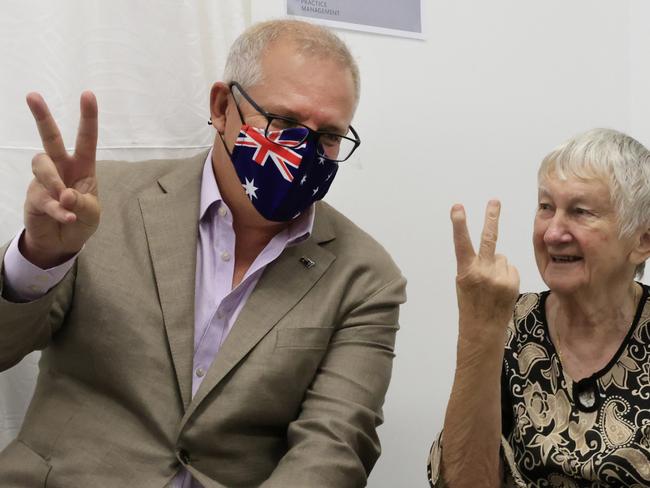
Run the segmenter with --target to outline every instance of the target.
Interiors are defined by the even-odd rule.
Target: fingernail
[[[453,219],[457,218],[462,217],[463,213],[463,207],[460,205],[453,205],[450,212],[450,217]]]
[[[500,201],[495,199],[493,199],[488,202],[488,207],[487,212],[490,217],[495,217],[499,214],[500,208]]]

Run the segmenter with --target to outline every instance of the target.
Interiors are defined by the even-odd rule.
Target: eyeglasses
[[[305,142],[309,138],[314,136],[317,140],[317,154],[335,162],[342,162],[348,159],[361,143],[359,136],[351,125],[346,135],[337,134],[331,132],[314,130],[299,122],[294,119],[265,111],[253,100],[237,82],[231,82],[229,86],[234,95],[233,88],[236,88],[249,104],[260,114],[265,117],[267,122],[264,132],[265,138],[277,145],[292,148],[296,148]],[[307,129],[298,136],[289,141],[278,140],[277,132],[289,128],[300,128]],[[237,110],[242,120],[245,120],[237,102],[236,105]]]

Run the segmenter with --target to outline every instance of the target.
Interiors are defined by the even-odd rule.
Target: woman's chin
[[[568,276],[554,276],[552,277],[544,276],[543,279],[548,288],[554,293],[560,295],[570,295],[585,287],[585,283],[580,280],[578,280],[574,277]]]

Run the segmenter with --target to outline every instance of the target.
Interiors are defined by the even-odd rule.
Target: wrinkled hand
[[[100,207],[98,199],[98,188],[95,171],[95,163],[98,132],[98,113],[96,97],[92,92],[87,91],[81,94],[80,103],[81,113],[74,154],[70,155],[66,150],[61,134],[43,98],[37,93],[28,93],[26,100],[36,122],[45,152],[36,155],[32,160],[33,179],[28,188],[24,209],[25,232],[20,244],[21,253],[32,263],[45,269],[60,264],[78,252],[97,229],[100,217]]]
[[[460,334],[468,338],[484,339],[490,330],[504,331],[512,315],[512,310],[519,292],[519,274],[515,267],[508,263],[505,257],[495,253],[498,235],[498,223],[500,211],[500,202],[492,199],[487,205],[483,230],[478,255],[474,250],[467,227],[465,209],[460,205],[454,205],[451,210],[451,216],[457,265],[457,273],[456,284],[459,310]],[[503,338],[497,336],[498,341]]]

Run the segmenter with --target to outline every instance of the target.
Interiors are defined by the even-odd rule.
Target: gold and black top
[[[559,355],[551,341],[545,313],[545,302],[550,292],[523,294],[517,302],[512,321],[508,326],[502,374],[502,417],[503,431],[501,451],[504,469],[504,486],[510,488],[559,488],[650,487],[650,307],[648,286],[642,285],[643,293],[629,331],[620,347],[607,366],[587,379],[576,383],[563,370]],[[428,471],[431,487],[444,488],[446,484],[440,473],[443,438],[441,433],[431,448]]]
[[[550,292],[522,295],[516,304],[514,318],[508,329],[502,379],[503,434],[511,472],[531,487],[650,487],[650,309],[648,287],[643,285],[643,294],[629,331],[619,349],[608,364],[589,378],[576,383],[563,370],[559,355],[551,341],[545,314],[545,302]]]

